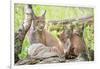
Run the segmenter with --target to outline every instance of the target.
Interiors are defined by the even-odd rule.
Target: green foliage
[[[20,28],[18,27],[22,24],[24,17],[24,6],[23,5],[19,5],[15,4],[14,7],[14,31],[16,31]]]
[[[87,47],[93,50],[94,50],[94,29],[93,25],[91,26],[86,26],[85,28],[84,35]]]
[[[30,44],[29,45],[29,41],[27,37],[27,35],[24,40],[24,42],[22,46],[23,46],[22,49],[21,55],[20,53],[19,55],[20,60],[21,59],[25,59],[27,56],[27,51]]]
[[[84,16],[95,15],[92,13],[94,13],[92,8],[86,8],[82,7],[84,8],[78,7],[67,7],[53,6],[45,6],[37,5],[33,5],[33,9],[36,16],[41,16],[46,9],[46,21],[50,20],[67,19],[76,18]],[[24,15],[24,5],[22,4],[15,4],[14,7],[14,31],[16,32],[19,28],[22,23],[23,23]],[[94,33],[93,29],[95,28],[87,26],[85,28],[85,39],[87,47],[91,47],[89,48],[94,49],[94,35],[93,31]],[[27,48],[28,48],[30,44],[28,39],[26,34],[25,40],[24,40],[21,54],[19,54],[20,59],[25,59],[27,55]],[[60,25],[59,27],[59,25],[55,26],[51,25],[50,24],[49,29],[56,39],[57,37],[57,36],[59,33],[60,32],[56,30],[59,30],[57,29],[62,30],[63,28],[64,27]]]
[[[58,33],[55,29],[54,31],[51,31],[51,33],[54,37],[55,38],[59,38],[57,37]]]

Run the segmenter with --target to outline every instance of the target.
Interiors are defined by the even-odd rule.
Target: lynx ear
[[[46,9],[42,15],[43,16],[45,16],[46,12]]]

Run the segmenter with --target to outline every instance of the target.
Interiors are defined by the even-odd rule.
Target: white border
[[[34,4],[47,5],[55,5],[64,6],[68,6],[81,7],[79,6],[84,7],[95,7],[95,6],[94,2],[95,4],[94,0],[65,0],[67,1],[63,0],[12,0],[12,3],[21,3],[28,4],[26,3],[30,4]]]
[[[92,4],[95,2],[86,1],[88,2],[81,0],[67,0],[65,3],[65,0],[59,0],[61,1],[55,0],[56,1],[52,0],[47,1],[43,0],[34,0],[36,1],[32,0],[12,0],[11,5],[11,52],[12,56],[11,61],[11,68],[14,69],[48,69],[46,68],[51,69],[61,69],[63,66],[64,69],[69,68],[67,69],[71,68],[75,69],[73,68],[77,68],[81,69],[79,68],[84,67],[84,64],[86,68],[90,66],[92,66],[97,62],[81,62],[75,63],[77,62],[71,63],[66,63],[52,64],[48,64],[34,65],[28,65],[16,66],[15,67],[13,62],[14,60],[14,45],[13,47],[14,43],[14,37],[13,39],[14,35],[13,32],[14,34],[14,3],[19,3],[28,4],[26,3],[33,4],[48,5],[53,5],[62,6],[66,6],[81,7],[86,7],[95,8],[95,4]]]

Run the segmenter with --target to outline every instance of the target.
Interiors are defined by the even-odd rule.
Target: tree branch
[[[48,23],[57,24],[67,24],[75,22],[89,22],[94,20],[94,18],[93,20],[94,16],[87,16],[78,18],[69,19],[57,20],[49,20]]]

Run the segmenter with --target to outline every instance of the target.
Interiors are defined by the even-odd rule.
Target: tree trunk
[[[25,5],[24,11],[25,15],[24,22],[23,23],[17,32],[13,33],[15,34],[14,37],[14,48],[15,50],[14,51],[15,63],[18,61],[19,61],[18,53],[19,54],[20,54],[22,49],[23,39],[24,41],[25,36],[31,25],[33,16],[32,5]]]

